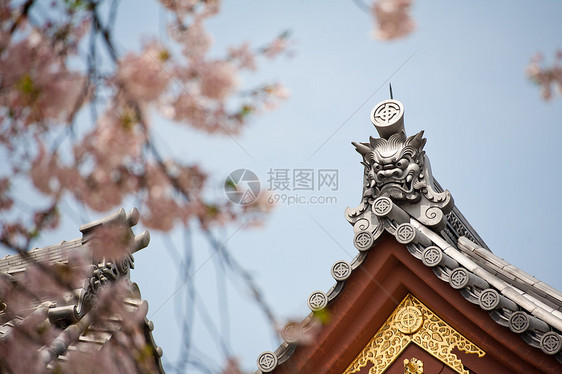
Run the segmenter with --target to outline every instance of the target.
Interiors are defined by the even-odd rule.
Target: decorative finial
[[[387,139],[393,134],[398,133],[404,130],[403,115],[404,117],[404,105],[399,101],[391,99],[390,100],[386,100],[379,103],[373,108],[370,115],[371,121],[376,128],[381,137]],[[392,89],[391,91],[391,98],[392,96]]]
[[[433,179],[424,148],[426,140],[423,136],[423,131],[408,137],[405,132],[403,123],[404,107],[402,103],[393,99],[379,102],[372,110],[370,118],[380,135],[380,138],[369,137],[369,142],[352,142],[357,152],[361,154],[364,167],[363,194],[361,204],[356,209],[346,208],[346,218],[354,227],[354,245],[361,252],[369,250],[385,230],[396,236],[399,243],[406,244],[413,242],[429,247],[431,241],[423,242],[422,236],[417,234],[417,228],[409,221],[412,217],[419,223],[433,230],[441,231],[446,225],[446,215],[451,212],[454,204],[449,191],[437,191],[433,184]],[[394,221],[390,226],[388,220]]]

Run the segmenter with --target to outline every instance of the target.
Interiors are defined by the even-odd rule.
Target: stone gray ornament
[[[530,320],[530,316],[526,313],[521,311],[515,311],[510,317],[508,324],[508,326],[512,332],[518,333],[522,333],[528,330],[531,324]]]
[[[348,262],[344,260],[341,260],[337,262],[332,266],[331,273],[333,277],[336,281],[343,281],[347,279],[351,274],[352,271],[351,266]]]
[[[500,303],[500,296],[498,292],[494,289],[486,289],[480,294],[479,299],[479,304],[482,309],[489,311],[499,307]]]
[[[346,208],[346,217],[351,224],[355,225],[358,220],[365,218],[371,226],[376,226],[379,221],[377,217],[384,214],[385,202],[379,200],[379,206],[372,207],[376,198],[388,197],[411,216],[428,227],[441,230],[445,227],[446,220],[445,216],[453,209],[453,200],[448,190],[437,192],[432,184],[433,179],[429,162],[423,149],[426,142],[422,131],[415,135],[407,137],[404,131],[403,120],[403,105],[397,100],[388,100],[380,103],[374,108],[371,114],[371,120],[379,132],[381,138],[370,137],[369,142],[352,143],[363,158],[364,172],[364,190],[361,204],[355,209]],[[374,209],[375,214],[367,214],[370,209]]]
[[[356,248],[360,251],[366,251],[371,248],[374,242],[374,238],[372,234],[368,231],[360,231],[355,235],[354,240],[354,244]]]
[[[552,331],[551,331],[544,334],[540,342],[540,346],[543,351],[547,354],[552,355],[557,354],[561,350],[562,346],[562,339],[560,335]]]
[[[441,249],[439,247],[435,246],[430,246],[425,249],[422,254],[422,261],[424,265],[430,267],[434,267],[440,264],[443,259],[443,253]]]
[[[416,229],[409,223],[403,223],[396,228],[395,237],[399,243],[404,244],[408,244],[412,242],[413,242],[416,237]]]
[[[403,120],[404,112],[404,106],[400,101],[391,99],[392,100],[386,100],[379,103],[375,106],[371,112],[370,118],[372,123],[377,129],[381,137],[387,138],[393,134],[404,130],[404,124]]]
[[[449,282],[452,288],[457,289],[457,290],[462,289],[468,285],[469,283],[469,272],[464,268],[460,267],[453,270],[449,278]]]
[[[519,334],[531,330],[537,330],[543,332],[547,332],[551,329],[545,322],[537,318],[530,315],[523,311],[515,311],[510,317],[508,322],[508,326],[511,331]]]
[[[275,353],[268,351],[261,353],[257,360],[257,365],[260,370],[265,373],[269,373],[273,371],[277,365],[278,363],[278,359]]]
[[[320,291],[314,291],[309,297],[307,303],[311,311],[315,312],[319,311],[323,309],[327,306],[328,300],[327,296],[324,292]]]

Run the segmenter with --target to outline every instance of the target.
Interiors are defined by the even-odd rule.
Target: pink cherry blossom
[[[213,39],[207,32],[204,27],[202,17],[197,17],[187,28],[181,24],[173,23],[168,26],[168,31],[171,37],[182,46],[182,52],[184,56],[190,59],[202,59],[208,51],[213,43]]]
[[[38,143],[39,150],[35,158],[32,162],[29,174],[32,182],[37,189],[44,194],[51,195],[58,190],[59,187],[56,179],[57,169],[59,169],[57,155],[48,154],[43,143]]]
[[[95,259],[101,259],[105,258],[109,260],[120,261],[131,251],[131,246],[133,237],[129,227],[125,225],[107,225],[95,229],[89,242],[91,251]]]
[[[526,69],[527,76],[536,84],[540,87],[541,95],[545,101],[551,100],[553,96],[553,91],[562,97],[562,51],[557,51],[554,63],[551,67],[544,67],[543,63],[544,57],[540,54],[535,55]]]
[[[138,124],[134,110],[130,106],[112,106],[99,119],[97,125],[92,133],[87,136],[83,145],[83,149],[77,152],[85,150],[95,157],[98,164],[107,166],[110,170],[120,166],[127,162],[132,162],[138,159],[141,155],[143,145],[147,139],[144,129]]]
[[[255,71],[257,67],[255,59],[256,55],[250,49],[249,43],[246,42],[241,45],[237,47],[233,47],[229,48],[229,58],[236,64],[238,68],[250,70]]]
[[[149,102],[157,99],[167,87],[171,78],[170,73],[166,71],[166,64],[170,57],[170,53],[167,49],[156,42],[152,41],[146,45],[140,55],[130,53],[126,55],[121,59],[116,75],[117,80],[124,86],[124,91],[129,98],[141,102]]]
[[[177,222],[183,221],[186,217],[187,211],[183,207],[179,200],[175,198],[172,184],[160,166],[153,164],[149,164],[143,179],[146,192],[145,207],[141,214],[143,223],[146,227],[166,231],[171,230]]]
[[[274,58],[278,56],[283,53],[287,52],[289,45],[289,35],[286,31],[276,38],[268,45],[263,49],[263,54],[268,58]]]
[[[390,40],[406,36],[412,32],[415,27],[415,22],[411,19],[410,10],[412,4],[412,0],[376,0],[372,7],[372,13],[377,23],[377,27],[373,34],[375,38],[385,40]]]
[[[238,134],[245,123],[245,116],[239,116],[227,112],[225,108],[225,104],[221,101],[214,100],[197,93],[199,85],[192,85],[193,90],[180,92],[177,96],[169,98],[160,108],[165,115],[170,118],[179,123],[184,123],[197,129],[210,133],[225,133],[233,135]]]
[[[68,67],[60,60],[49,43],[42,35],[35,31],[31,33],[30,37],[8,46],[0,58],[0,75],[2,79],[0,83],[0,106],[11,108],[10,117],[27,125],[49,121],[67,120],[69,115],[81,104],[79,99],[84,83],[84,77],[77,73],[69,71]]]
[[[276,109],[281,102],[289,97],[289,92],[287,88],[280,82],[276,83],[265,86],[263,90],[266,94],[265,98],[263,102],[263,108],[268,111]]]
[[[237,77],[236,70],[229,62],[217,60],[202,64],[198,67],[198,71],[200,78],[201,94],[212,99],[223,100],[231,94],[237,86],[239,82]]]

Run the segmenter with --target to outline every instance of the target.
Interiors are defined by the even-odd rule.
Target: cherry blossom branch
[[[26,19],[31,8],[35,1],[36,0],[25,0],[27,1],[23,4],[22,4],[20,13],[12,25],[9,31],[10,35],[14,33],[20,24]]]
[[[203,230],[206,235],[208,240],[216,251],[223,256],[226,262],[234,272],[238,274],[244,282],[250,291],[252,297],[262,310],[268,319],[270,323],[274,328],[278,326],[277,319],[269,305],[266,302],[261,291],[251,276],[230,254],[224,244],[219,243],[214,235],[208,230],[210,229],[203,228]]]
[[[100,20],[97,7],[98,3],[95,1],[90,0],[89,3],[91,7],[92,19],[95,32],[100,33],[102,36],[107,48],[110,55],[114,63],[118,63],[118,56],[113,44],[111,40],[111,35],[109,29],[105,28]]]

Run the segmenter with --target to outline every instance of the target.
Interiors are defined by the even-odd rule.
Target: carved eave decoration
[[[103,286],[115,282],[120,278],[130,278],[130,269],[134,269],[134,262],[133,253],[149,245],[150,239],[148,230],[136,236],[130,228],[136,225],[140,217],[138,210],[134,207],[128,214],[123,208],[114,214],[99,220],[81,226],[80,231],[84,234],[81,243],[84,248],[88,248],[92,239],[97,235],[97,230],[103,226],[119,225],[123,227],[125,237],[123,244],[127,246],[129,250],[121,259],[101,258],[93,258],[86,277],[83,282],[82,288],[66,294],[63,300],[58,300],[56,306],[49,309],[48,314],[50,322],[61,328],[65,328],[81,320],[93,307],[99,292]],[[140,292],[136,297],[140,298]]]
[[[452,351],[456,348],[469,354],[476,354],[480,357],[484,356],[485,352],[449,325],[422,303],[415,296],[408,294],[390,316],[367,345],[355,359],[343,374],[352,374],[357,372],[370,361],[373,365],[368,374],[383,373],[400,355],[409,344],[414,343],[439,360],[460,374],[468,374],[461,361]]]
[[[371,120],[381,135],[381,139],[371,137],[368,143],[352,143],[363,158],[364,172],[364,184],[362,202],[354,209],[347,208],[345,212],[346,219],[354,226],[354,244],[360,251],[369,249],[384,231],[384,221],[381,217],[381,210],[388,207],[388,202],[393,201],[410,216],[414,217],[422,224],[433,229],[442,230],[446,223],[446,214],[450,213],[454,204],[450,191],[437,192],[432,183],[433,179],[429,162],[423,149],[426,142],[422,131],[415,135],[406,138],[403,123],[403,105],[395,100],[387,100],[376,106],[371,113]],[[380,198],[386,198],[383,203]],[[378,198],[378,204],[374,203]]]

